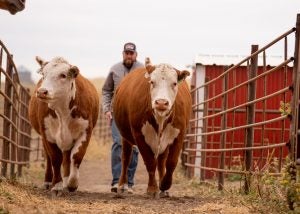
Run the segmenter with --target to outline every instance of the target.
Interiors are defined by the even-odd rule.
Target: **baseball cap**
[[[136,45],[134,43],[130,42],[126,43],[124,45],[124,52],[127,51],[136,52]]]

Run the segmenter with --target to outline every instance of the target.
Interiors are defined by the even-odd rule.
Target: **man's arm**
[[[104,84],[102,88],[102,102],[103,112],[104,112],[108,122],[111,126],[112,113],[111,115],[111,105],[112,99],[114,92],[114,87],[113,74],[114,73],[110,72],[106,79]]]

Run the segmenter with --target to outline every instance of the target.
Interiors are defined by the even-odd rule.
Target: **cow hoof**
[[[126,185],[122,185],[117,188],[117,193],[120,194],[126,193],[128,190],[128,186]]]
[[[117,191],[117,195],[118,194],[120,195],[124,193],[124,188],[122,188],[118,187]]]
[[[121,199],[125,199],[125,198],[124,194],[120,193],[116,193],[116,195],[115,193],[113,197],[116,198]]]
[[[159,193],[157,192],[149,192],[148,190],[147,195],[154,199],[159,199]]]
[[[169,198],[170,197],[169,192],[165,191],[161,191],[159,194],[159,197],[162,198]]]
[[[51,182],[44,182],[44,185],[43,183],[42,189],[47,190],[49,190],[52,184]]]
[[[67,187],[69,192],[75,192],[77,189],[77,187],[71,187],[69,186]]]
[[[63,195],[63,191],[61,190],[51,190],[51,194],[52,198],[54,198],[59,197]]]

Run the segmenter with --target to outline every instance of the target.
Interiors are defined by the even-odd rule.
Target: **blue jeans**
[[[116,125],[114,120],[112,120],[112,127],[111,125],[112,132],[112,136],[113,142],[111,150],[111,161],[112,175],[113,179],[111,184],[113,185],[118,183],[119,182],[119,178],[121,174],[122,165],[121,161],[122,149],[121,136],[119,131]],[[130,163],[128,167],[128,185],[129,187],[134,185],[134,177],[138,163],[138,156],[139,152],[136,146],[133,147],[132,157]]]

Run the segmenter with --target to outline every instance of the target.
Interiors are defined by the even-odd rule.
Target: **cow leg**
[[[71,192],[75,191],[78,187],[79,183],[79,167],[85,154],[91,137],[92,129],[88,129],[78,140],[77,139],[71,151],[70,160],[71,160],[70,165],[70,174],[68,180],[68,184],[67,186],[69,191]]]
[[[52,191],[57,195],[57,194],[61,193],[63,189],[61,173],[62,156],[62,152],[61,151],[56,144],[50,143],[49,146],[51,148],[49,152],[49,154],[51,161],[53,169],[53,177],[52,182],[53,186],[51,190]]]
[[[124,187],[125,183],[127,186],[128,182],[128,167],[131,160],[132,152],[133,149],[131,144],[123,138],[122,139],[122,166],[121,175],[119,179],[119,182],[118,193],[122,193],[124,191]]]
[[[148,181],[147,194],[157,198],[158,196],[158,187],[157,182],[155,177],[155,173],[157,165],[157,161],[154,157],[154,155],[150,147],[144,143],[144,138],[145,137],[141,136],[142,140],[137,140],[138,147],[142,157],[148,173]],[[143,142],[142,143],[140,146],[139,142]]]
[[[158,164],[159,180],[159,186],[161,186],[162,182],[163,179],[166,173],[166,163],[169,152],[169,148],[165,148],[167,149],[158,157]],[[160,198],[169,197],[169,193],[165,191],[161,191],[159,195]]]
[[[178,160],[178,159],[182,146],[179,142],[178,139],[179,137],[182,138],[180,142],[183,142],[183,136],[178,136],[178,138],[174,140],[174,143],[170,146],[169,151],[169,153],[166,162],[166,172],[160,184],[160,189],[162,192],[163,193],[171,187],[172,183],[172,179],[173,173],[176,167]]]
[[[48,152],[44,151],[45,152],[46,160],[46,169],[44,181],[44,188],[46,189],[50,189],[52,182],[53,174],[51,161],[50,156],[46,153]]]
[[[51,177],[52,182],[52,186],[51,190],[55,195],[62,191],[62,181],[60,169],[61,169],[62,157],[62,153],[61,151],[55,143],[48,142],[45,135],[43,133],[42,138],[47,160],[47,163],[45,175],[45,181],[49,182]]]
[[[43,188],[46,189],[50,189],[50,188],[52,184],[53,175],[52,166],[51,160],[49,154],[49,148],[47,146],[48,142],[43,138],[42,139],[44,150],[44,155],[46,159],[46,169],[45,173],[44,182]]]
[[[64,189],[67,188],[68,184],[68,180],[70,173],[70,167],[71,159],[70,161],[71,150],[67,150],[69,151],[64,151],[63,154],[63,173],[64,171],[63,176],[63,187]]]
[[[168,147],[162,154],[158,156],[157,165],[157,167],[159,175],[159,182],[160,184],[165,174],[166,168],[166,162],[169,150],[168,151]]]

